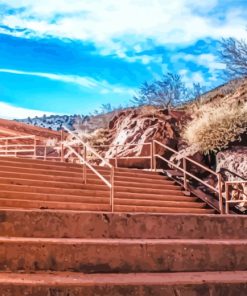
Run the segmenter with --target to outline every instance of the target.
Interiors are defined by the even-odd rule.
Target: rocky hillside
[[[69,128],[72,129],[77,119],[82,117],[78,115],[54,115],[48,116],[44,115],[43,117],[39,117],[31,118],[16,120],[16,121],[20,122],[34,126],[45,128],[57,131],[61,130],[62,126],[65,125]]]

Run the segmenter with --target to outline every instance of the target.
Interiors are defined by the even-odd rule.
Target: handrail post
[[[157,167],[156,156],[156,149],[155,142],[153,139],[152,143],[153,149],[152,148],[153,154],[153,168],[155,172],[157,171]]]
[[[219,202],[219,209],[221,214],[224,214],[223,207],[223,202],[222,187],[222,177],[220,173],[217,174],[218,178],[218,186]]]
[[[83,152],[83,156],[85,163],[84,161],[83,170],[83,181],[85,185],[87,182],[87,169],[86,165],[87,157],[87,149],[85,145],[83,148],[84,149]]]
[[[110,200],[111,212],[114,212],[114,190],[115,186],[114,181],[115,183],[115,176],[114,178],[115,173],[115,169],[114,166],[112,166],[111,171],[111,179],[110,184],[111,182],[110,195]]]
[[[187,159],[183,158],[183,163],[184,177],[184,188],[187,192],[188,188],[187,177],[186,171],[187,173],[187,165],[186,160]]]
[[[153,169],[153,146],[151,141],[149,145],[150,147],[150,168],[152,172]]]
[[[6,145],[5,150],[5,155],[7,155],[8,145],[8,140],[9,139],[5,140],[5,147]]]
[[[61,143],[61,162],[65,161],[64,160],[64,145],[62,141]]]
[[[225,204],[226,202],[225,207],[225,213],[228,214],[229,214],[229,201],[228,203],[229,199],[229,185],[226,181],[225,188],[226,199]]]
[[[118,165],[118,157],[117,159],[118,155],[118,146],[116,146],[116,150],[115,159],[115,166],[117,169]]]
[[[44,152],[44,160],[47,160],[47,145],[45,143]]]
[[[35,160],[37,156],[36,152],[36,148],[37,144],[36,141],[36,137],[34,137],[34,158]]]

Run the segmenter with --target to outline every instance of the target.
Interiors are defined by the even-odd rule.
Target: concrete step
[[[0,157],[0,167],[3,166],[18,167],[23,168],[23,167],[27,168],[53,170],[58,170],[75,172],[79,172],[81,171],[83,166],[80,164],[53,161],[35,160],[31,159],[19,158],[8,157],[8,158],[4,157]],[[125,172],[134,173],[132,174],[138,173],[152,175],[156,175],[159,174],[151,171],[146,171],[138,169],[120,168],[115,168],[116,173],[117,172]],[[109,172],[110,169],[108,167],[100,166],[92,166],[101,172]]]
[[[121,213],[100,213],[60,210],[2,209],[0,211],[0,236],[30,237],[85,238],[132,238],[167,239],[171,238],[180,239],[184,239],[188,238],[195,239],[235,239],[239,238],[239,232],[235,229],[247,229],[247,220],[245,216],[227,215],[209,215],[185,214],[181,213],[177,214],[169,214]],[[241,231],[241,239],[247,239],[247,231]]]
[[[0,184],[24,185],[30,186],[43,187],[61,188],[74,189],[88,189],[93,187],[94,189],[105,190],[106,186],[103,182],[104,181],[100,182],[99,181],[95,179],[95,184],[91,183],[83,184],[83,182],[77,183],[79,184],[71,183],[61,182],[30,179],[10,178],[8,178],[0,177]],[[115,186],[119,188],[123,187],[127,187],[142,188],[143,192],[143,188],[152,189],[158,188],[161,189],[177,189],[181,188],[180,186],[169,183],[167,185],[166,181],[153,184],[154,183],[148,184],[144,184],[136,182],[126,182],[116,181]]]
[[[11,198],[8,196],[0,198],[0,207],[6,207],[27,208],[38,209],[42,208],[44,209],[79,210],[87,211],[94,210],[102,211],[106,210],[110,211],[110,198],[108,198],[76,197],[71,199],[59,196],[49,196],[47,197],[38,195],[34,195],[31,198],[26,195],[16,195]],[[199,214],[214,213],[214,210],[210,209],[206,209],[204,203],[200,203],[180,201],[162,201],[128,200],[119,198],[121,199],[116,199],[114,209],[115,211],[124,212],[145,212],[168,213],[197,213]]]
[[[184,201],[166,201],[138,199],[115,198],[114,201],[115,206],[120,205],[134,206],[153,207],[169,207],[176,208],[174,207],[181,208],[205,208],[206,204],[202,202]]]
[[[78,174],[74,174],[77,176],[73,176],[69,175],[68,176],[53,174],[49,175],[48,173],[44,174],[40,174],[11,172],[1,172],[0,170],[0,178],[22,179],[37,180],[51,181],[58,182],[62,182],[77,183],[81,184],[83,179],[83,175]],[[139,178],[135,177],[135,178],[131,177],[115,176],[115,181],[140,182],[150,184],[160,184],[160,182],[165,182],[165,184],[173,184],[174,182],[166,179],[166,178],[162,176],[157,176],[160,178],[155,180],[148,178]],[[87,179],[87,183],[90,184],[96,184],[94,183],[100,184],[101,180],[94,174],[88,174]],[[109,181],[109,177],[108,175],[108,179]]]
[[[0,198],[11,199],[23,199],[51,201],[60,201],[62,202],[67,201],[67,202],[79,200],[83,202],[84,198],[89,198],[98,202],[98,198],[104,198],[109,199],[110,191],[100,191],[84,190],[83,194],[79,195],[73,194],[62,194],[61,190],[56,193],[43,193],[39,190],[35,191],[27,191],[17,190],[13,191],[9,190],[0,190]],[[194,202],[199,200],[195,197],[193,197],[182,195],[154,195],[148,194],[128,193],[120,192],[115,194],[115,198],[124,199],[137,200],[172,201],[181,201]]]
[[[21,199],[16,197],[15,199],[5,198],[0,198],[0,204],[1,208],[10,208],[31,209],[50,209],[67,210],[88,211],[110,211],[109,201],[108,203],[94,203],[93,201],[89,202],[76,202],[50,201],[39,199],[32,200],[28,199]]]
[[[97,190],[92,187],[90,188],[92,189],[71,189],[63,188],[43,187],[30,186],[22,185],[4,184],[0,184],[0,198],[1,196],[1,192],[7,192],[5,191],[28,193],[47,194],[64,195],[71,196],[75,195],[80,196],[85,196],[83,195],[90,196],[104,196],[109,195],[109,187],[106,186],[101,189],[103,190]],[[166,190],[169,191],[173,191],[171,190]]]
[[[36,201],[34,200],[43,201],[63,202],[67,202],[69,203],[73,202],[86,203],[109,203],[110,197],[110,193],[100,196],[94,195],[96,196],[90,195],[72,195],[54,194],[50,194],[30,192],[7,191],[0,191],[0,207],[1,205],[1,199],[12,199],[27,200]],[[175,199],[178,200],[180,199]]]
[[[168,240],[162,239],[91,239],[45,238],[12,238],[0,237],[0,270],[13,272],[22,271],[26,272],[45,271],[71,271],[85,273],[107,273],[154,272],[170,272],[221,271],[246,270],[247,262],[247,240],[194,240],[188,239],[178,240],[172,239]]]
[[[114,205],[114,210],[118,212],[124,212],[128,213],[129,212],[148,213],[182,213],[201,214],[215,214],[215,210],[211,209],[204,208],[182,207],[171,207],[169,206],[165,207],[157,206],[153,206],[129,205]]]
[[[96,196],[103,196],[108,195],[109,190],[109,186],[101,186],[98,189],[97,186],[86,186],[86,188],[78,189],[63,188],[43,187],[32,186],[22,185],[4,184],[0,184],[0,197],[1,195],[1,191],[22,192],[32,192],[42,194],[40,193],[49,194],[74,195],[81,196],[85,195]],[[157,197],[162,196],[168,196],[172,195],[179,196],[184,196],[183,192],[178,189],[162,189],[164,190],[156,189],[145,189],[146,194],[142,194],[143,190],[139,188],[131,187],[130,188],[126,187],[116,187],[115,189],[116,195],[126,196],[127,195],[132,195],[134,194],[138,196],[148,197],[152,198],[153,194]]]
[[[13,167],[3,166],[1,167],[0,168],[0,176],[4,177],[4,174],[7,173],[11,174],[12,173],[26,174],[39,175],[53,176],[54,175],[64,177],[73,177],[77,178],[81,176],[82,179],[83,174],[83,170],[78,170],[78,172],[67,170],[68,171],[59,170],[37,169],[28,168],[22,167]],[[126,171],[127,172],[120,172],[116,171],[114,176],[121,177],[127,177],[148,178],[154,180],[164,180],[165,178],[164,176],[156,174],[148,174],[140,172],[135,173]],[[88,178],[92,177],[93,178],[97,177],[98,180],[98,177],[90,170],[87,171],[87,176]],[[110,178],[110,173],[104,174],[106,173],[102,173],[102,175],[106,178]],[[99,171],[101,174],[100,170]]]
[[[243,296],[247,295],[247,287],[246,283],[247,271],[237,271],[219,272],[190,272],[168,273],[157,273],[101,274],[83,274],[68,272],[42,272],[29,274],[25,273],[1,273],[0,278],[0,289],[3,296],[42,296],[47,295],[72,296],[93,296],[97,295],[118,296],[149,296],[153,295],[158,296],[172,296],[176,295],[187,296],[205,296],[212,295]]]

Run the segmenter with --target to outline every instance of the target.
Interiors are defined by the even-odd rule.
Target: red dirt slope
[[[61,137],[61,133],[59,132],[50,130],[45,128],[37,127],[22,123],[10,120],[0,119],[0,137],[14,136],[25,135],[35,135],[41,139],[50,138],[55,138],[60,139]]]

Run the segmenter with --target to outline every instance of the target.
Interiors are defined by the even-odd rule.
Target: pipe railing
[[[110,190],[110,201],[111,211],[114,211],[114,194],[115,172],[115,167],[118,167],[118,159],[150,159],[150,169],[156,171],[157,169],[157,159],[160,159],[183,174],[183,186],[186,191],[189,190],[188,185],[189,177],[197,181],[214,192],[218,195],[219,209],[222,214],[224,213],[223,204],[223,195],[222,191],[223,183],[225,186],[225,213],[228,214],[230,204],[242,203],[246,201],[242,199],[232,199],[230,187],[246,184],[247,186],[247,181],[228,181],[224,182],[220,173],[217,173],[209,168],[185,156],[183,158],[179,152],[168,146],[156,140],[147,143],[127,144],[91,146],[84,142],[78,135],[71,131],[67,127],[63,127],[76,141],[76,145],[69,144],[69,142],[63,141],[58,145],[46,145],[37,144],[36,136],[17,136],[0,138],[0,156],[14,156],[27,157],[46,160],[53,159],[64,161],[69,155],[73,155],[79,162],[83,164],[83,182],[87,184],[87,169],[93,172]],[[188,164],[196,166],[213,175],[217,178],[217,187],[212,186],[200,178],[188,171]],[[145,156],[122,156],[118,154],[122,152],[121,147],[131,147],[146,146],[150,146],[149,151],[149,155]],[[88,161],[88,153],[101,161],[102,164],[110,169],[110,179],[108,180]],[[157,153],[157,145],[176,155],[177,155],[182,162],[182,167],[161,155]],[[115,148],[115,157],[104,158],[94,149],[97,147],[104,148]],[[247,201],[247,194],[241,190],[234,188],[233,191],[238,191],[239,195],[246,197]],[[111,165],[108,161],[115,158],[115,166]],[[32,140],[32,143],[28,144],[28,140]],[[24,140],[23,144],[19,143]],[[64,153],[68,150],[67,154]]]
[[[29,156],[34,157],[36,149],[35,150],[36,142],[36,137],[32,135],[28,136],[21,136],[1,137],[0,140],[0,156],[3,157],[3,156],[14,157],[20,156],[24,154]],[[24,141],[23,144],[19,142]],[[27,143],[28,141],[32,143]]]
[[[153,167],[153,158],[152,147],[153,147],[151,142],[147,142],[149,143],[144,143],[126,144],[107,145],[93,146],[91,147],[95,148],[99,148],[100,146],[100,149],[104,148],[111,149],[111,148],[115,149],[115,156],[111,157],[105,157],[105,159],[110,160],[114,160],[115,166],[116,167],[118,167],[119,160],[130,159],[148,159],[150,162],[150,169],[154,168]],[[149,146],[149,155],[143,156],[138,156],[134,155],[130,156],[124,156],[118,154],[122,152],[122,150],[118,148],[123,147],[137,147],[140,146]]]
[[[153,140],[153,146],[154,168],[155,172],[156,170],[156,158],[158,158],[164,161],[171,166],[175,168],[183,173],[183,186],[186,191],[188,190],[188,176],[196,180],[213,191],[217,193],[219,201],[219,207],[220,213],[224,214],[223,213],[223,202],[222,187],[223,183],[221,174],[217,173],[203,165],[187,157],[181,157],[182,163],[182,167],[180,167],[180,165],[175,164],[171,161],[160,155],[156,153],[156,145],[158,145],[175,154],[180,157],[181,156],[179,152],[160,142],[156,140]],[[212,174],[217,177],[218,182],[217,182],[218,188],[216,188],[194,175],[188,171],[187,166],[188,163],[191,163]]]
[[[87,168],[91,170],[97,177],[101,179],[104,183],[110,190],[110,205],[112,213],[114,210],[114,198],[115,172],[115,168],[91,147],[73,132],[68,129],[69,128],[64,127],[64,129],[82,145],[83,153],[83,155],[76,151],[75,147],[73,147],[67,142],[63,143],[64,147],[70,150],[72,154],[74,154],[83,165],[83,180],[85,185],[87,182]],[[87,153],[89,152],[102,161],[102,164],[109,168],[110,170],[110,179],[109,181],[94,167],[87,161]]]
[[[230,204],[236,204],[243,203],[247,205],[247,195],[244,191],[244,189],[240,190],[239,185],[245,186],[243,185],[246,185],[247,187],[247,181],[243,181],[237,180],[235,181],[226,181],[225,184],[225,213],[228,214],[229,214],[229,210]],[[231,196],[230,192],[231,186],[233,192],[237,192],[237,199],[233,198],[233,193]],[[242,195],[243,199],[239,199]],[[239,188],[236,188],[237,187]]]

